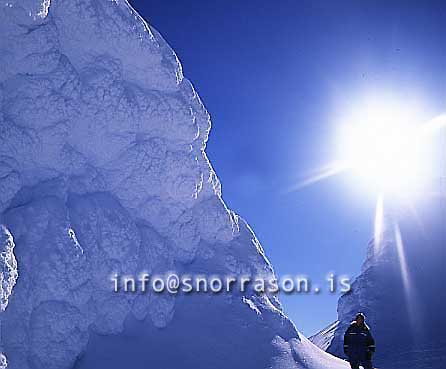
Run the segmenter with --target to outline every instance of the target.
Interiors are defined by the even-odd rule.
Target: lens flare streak
[[[304,188],[331,177],[341,173],[349,169],[346,165],[338,162],[327,166],[324,168],[318,170],[314,175],[307,178],[296,184],[290,188],[287,192],[297,191]]]
[[[404,245],[399,225],[395,221],[394,226],[394,232],[397,254],[399,259],[401,274],[405,296],[407,312],[410,320],[412,334],[415,340],[417,335],[417,332],[422,332],[422,326],[420,326],[421,321],[418,315],[418,297],[416,296],[416,292],[412,287],[410,279],[406,257],[404,249]]]
[[[379,195],[377,199],[375,214],[374,225],[374,250],[375,254],[378,254],[381,248],[381,244],[383,239],[384,225],[384,212],[383,199],[382,195]]]
[[[410,286],[409,276],[407,264],[404,250],[404,246],[402,238],[400,229],[397,223],[395,223],[394,226],[396,248],[399,260],[401,272],[401,274],[404,286],[406,293],[408,293]]]

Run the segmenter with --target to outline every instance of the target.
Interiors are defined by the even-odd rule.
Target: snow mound
[[[273,276],[273,270],[248,224],[227,208],[221,198],[221,186],[206,156],[205,147],[210,127],[209,115],[189,81],[185,79],[177,57],[158,33],[152,28],[123,0],[2,0],[0,4],[0,139],[0,221],[7,229],[6,253],[2,254],[2,306],[8,307],[2,314],[2,346],[12,369],[129,368],[181,368],[296,368],[300,369],[347,368],[342,362],[322,352],[300,335],[284,313],[277,298],[252,292],[217,295],[118,294],[113,292],[110,277],[113,273],[136,275],[143,270],[155,275],[166,272]],[[20,274],[15,285],[16,271],[12,248],[12,235]]]

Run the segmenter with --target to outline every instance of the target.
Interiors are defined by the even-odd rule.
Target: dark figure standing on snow
[[[372,336],[369,328],[365,323],[365,315],[359,312],[356,317],[344,334],[344,353],[348,356],[348,360],[352,369],[359,369],[360,364],[365,369],[373,369],[372,360],[372,353],[375,352],[375,342]]]

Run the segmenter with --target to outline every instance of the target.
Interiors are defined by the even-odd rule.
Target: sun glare
[[[423,181],[425,165],[430,164],[425,161],[425,136],[420,128],[421,119],[412,107],[399,104],[395,102],[375,102],[360,106],[357,110],[346,116],[340,126],[339,151],[340,159],[347,168],[364,180],[366,184],[378,192],[400,192],[411,191],[419,187]]]
[[[311,175],[303,178],[286,191],[295,191],[340,174],[347,172],[353,174],[356,180],[360,180],[365,187],[378,195],[396,195],[403,198],[411,198],[418,194],[428,191],[427,185],[439,175],[438,170],[439,165],[438,158],[443,151],[438,149],[438,139],[446,128],[446,113],[433,117],[423,110],[419,98],[413,98],[404,100],[393,98],[387,94],[381,93],[370,95],[364,99],[349,103],[348,107],[337,113],[334,121],[337,133],[335,137],[335,150],[331,163],[315,169]]]

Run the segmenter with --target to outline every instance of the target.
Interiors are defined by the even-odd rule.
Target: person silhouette
[[[363,313],[359,312],[344,334],[344,352],[347,356],[352,369],[359,369],[360,364],[365,369],[373,369],[372,360],[372,355],[375,351],[375,342],[369,328],[365,322],[365,316]]]

